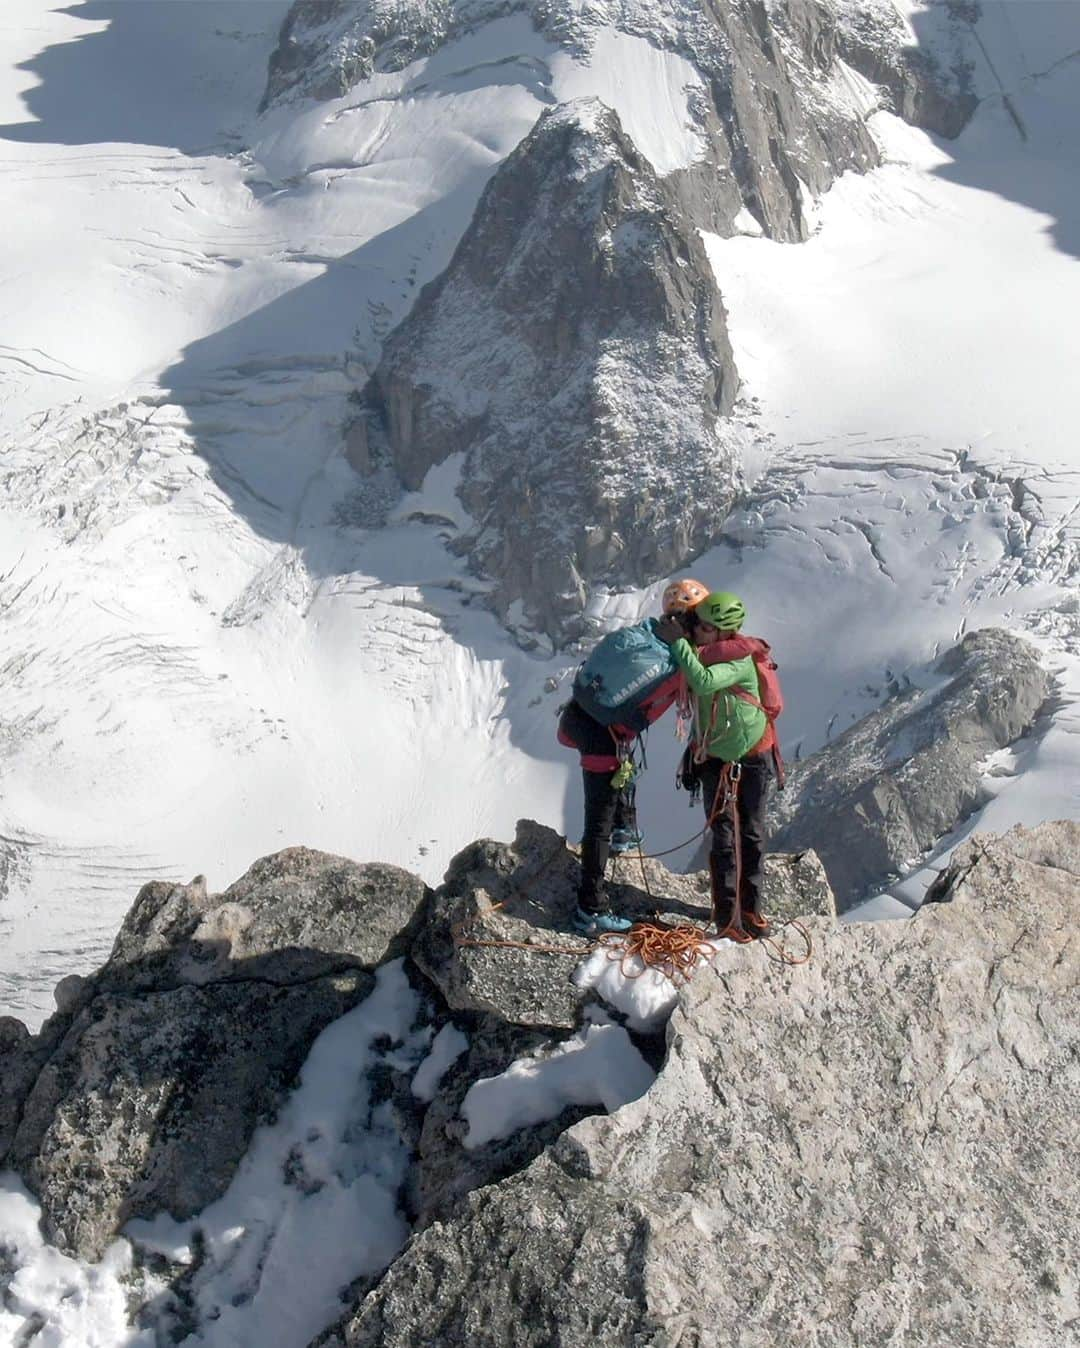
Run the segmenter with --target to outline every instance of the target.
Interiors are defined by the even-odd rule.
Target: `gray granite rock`
[[[493,176],[446,271],[423,290],[412,311],[388,339],[349,433],[353,464],[383,491],[382,471],[390,466],[409,490],[418,488],[430,468],[458,452],[464,456],[457,491],[474,524],[451,542],[491,584],[491,603],[518,630],[537,629],[559,643],[585,632],[582,610],[590,585],[647,583],[673,570],[713,540],[734,496],[735,452],[718,434],[718,420],[731,408],[737,384],[720,296],[698,231],[624,132],[616,114],[595,99],[583,99],[548,112]]]
[[[566,1031],[579,1024],[585,994],[568,980],[591,945],[571,928],[580,871],[577,851],[552,829],[522,819],[512,844],[481,840],[453,859],[444,883],[433,896],[412,951],[413,960],[439,990],[452,1010],[476,1013],[513,1025]],[[612,861],[609,892],[613,909],[634,920],[707,925],[710,914],[708,875],[668,872],[662,861],[626,854]],[[835,904],[820,863],[812,852],[767,858],[764,891],[766,910],[781,921],[813,913],[835,918]]]
[[[296,847],[262,860],[222,895],[209,895],[201,878],[188,885],[149,884],[141,891],[119,934],[109,961],[97,975],[66,987],[58,1011],[35,1038],[21,1034],[17,1023],[5,1023],[0,1048],[6,1070],[0,1102],[0,1161],[18,1171],[41,1202],[45,1232],[63,1249],[96,1258],[128,1218],[168,1211],[180,1218],[192,1215],[225,1191],[258,1123],[272,1115],[294,1081],[318,1033],[365,997],[373,985],[372,968],[406,951],[429,893],[420,879],[394,867],[362,864]]]
[[[385,1095],[418,1157],[406,1201],[421,1223],[450,1210],[463,1194],[521,1168],[588,1109],[573,1107],[557,1119],[471,1150],[464,1147],[459,1105],[470,1086],[542,1046],[556,1043],[580,1023],[584,1003],[593,997],[568,981],[590,944],[569,931],[578,875],[577,856],[554,831],[524,820],[512,845],[479,841],[454,859],[444,884],[432,897],[418,878],[390,866],[362,865],[297,847],[264,859],[221,895],[211,895],[200,878],[188,885],[150,884],[141,891],[122,927],[107,965],[93,977],[64,980],[57,1012],[36,1037],[16,1021],[0,1021],[0,1158],[22,1176],[41,1203],[45,1232],[61,1249],[96,1258],[128,1219],[164,1210],[181,1219],[195,1214],[225,1191],[259,1121],[271,1117],[294,1081],[319,1031],[364,998],[372,988],[371,968],[408,953],[452,1009],[466,1012],[471,1046],[425,1114],[401,1079],[386,1082]],[[679,921],[681,898],[701,898],[694,878],[671,876],[657,862],[649,862],[654,897],[620,886],[622,906],[642,917],[665,905]],[[801,859],[797,886],[810,893],[816,878]]]
[[[453,1011],[477,1012],[518,1026],[568,1030],[578,1022],[581,994],[568,980],[591,943],[573,932],[569,921],[576,905],[579,865],[560,834],[527,820],[519,822],[513,845],[485,840],[470,845],[452,860],[443,885],[434,893],[412,950],[412,959],[437,988]]]
[[[618,909],[635,916],[644,915],[643,910],[655,911],[662,920],[673,923],[689,920],[701,924],[707,923],[711,912],[710,883],[708,870],[694,870],[686,874],[667,871],[660,861],[645,860],[646,887],[641,871],[641,863],[634,853],[617,857],[612,866],[612,882],[609,888]],[[837,916],[836,903],[820,860],[812,850],[796,853],[772,853],[765,857],[762,890],[762,910],[778,924],[813,914],[833,919]],[[698,854],[702,863],[707,865],[706,852],[703,847]]]
[[[64,1251],[97,1259],[128,1220],[165,1211],[180,1219],[194,1215],[225,1191],[258,1123],[270,1117],[294,1081],[318,1032],[365,997],[373,984],[373,975],[354,969],[291,988],[251,981],[128,995],[99,991],[77,1016],[60,1045],[40,1071],[28,1097],[7,1160],[40,1200],[45,1235]]]
[[[972,632],[936,663],[933,687],[904,690],[817,753],[789,767],[787,790],[773,799],[771,845],[781,852],[813,847],[819,855],[842,910],[887,882],[960,824],[985,800],[979,764],[990,754],[1013,743],[1031,729],[1050,691],[1050,680],[1033,646],[997,628]]]
[[[971,1348],[1067,1348],[1080,1322],[1080,1182],[1074,1114],[1080,1075],[1079,827],[1060,824],[974,842],[945,887],[953,901],[929,905],[911,921],[841,926],[813,918],[814,959],[797,969],[770,962],[761,947],[726,949],[685,989],[669,1026],[667,1063],[648,1094],[609,1117],[592,1117],[573,1126],[525,1171],[466,1196],[459,1212],[415,1235],[372,1293],[322,1341],[337,1348],[485,1347],[517,1345],[580,1348],[600,1342],[708,1348],[798,1343],[824,1348],[883,1343]]]
[[[577,1120],[597,1112],[600,1106],[570,1106],[555,1118],[476,1147],[465,1146],[467,1126],[460,1104],[476,1081],[500,1075],[513,1062],[558,1043],[581,1024],[584,1010],[596,995],[569,982],[591,943],[571,933],[570,918],[576,904],[577,852],[550,828],[520,820],[513,845],[486,841],[473,844],[453,860],[444,884],[434,895],[412,957],[454,1009],[470,1045],[445,1076],[425,1115],[410,1180],[409,1206],[418,1230],[453,1213],[466,1194],[521,1170]],[[709,918],[708,877],[669,873],[660,861],[627,855],[614,863],[610,890],[613,907],[633,918],[705,926]],[[766,890],[770,912],[782,918],[822,912],[833,918],[836,912],[820,865],[812,854],[767,859]],[[659,1047],[637,1040],[650,1057],[659,1057]]]
[[[991,900],[1007,909],[1020,889],[1037,894],[1039,885],[1049,879],[1057,891],[1067,894],[1071,884],[1074,897],[1080,903],[1080,823],[1072,820],[1041,824],[1032,828],[1016,827],[1001,838],[978,834],[955,849],[946,868],[926,894],[925,904],[959,901],[972,896],[984,901]]]
[[[125,919],[101,978],[110,987],[160,987],[164,985],[258,978],[286,984],[347,967],[372,968],[407,951],[428,890],[421,880],[400,868],[379,863],[362,863],[296,846],[262,859],[221,895],[208,895],[202,876],[185,886],[153,881],[143,888]]]

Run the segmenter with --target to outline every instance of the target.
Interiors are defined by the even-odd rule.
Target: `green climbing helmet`
[[[710,624],[723,632],[737,632],[742,626],[746,617],[745,607],[741,600],[731,592],[712,592],[693,609],[694,613],[702,622]]]

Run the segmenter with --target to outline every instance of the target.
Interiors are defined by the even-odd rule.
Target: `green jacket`
[[[687,639],[679,639],[670,646],[671,653],[696,697],[695,735],[702,736],[713,726],[706,745],[707,755],[729,762],[739,761],[762,739],[768,724],[764,711],[727,690],[737,686],[743,688],[756,699],[760,697],[757,673],[752,657],[746,656],[736,660],[706,666],[701,663],[692,644]],[[717,711],[713,719],[714,702]]]

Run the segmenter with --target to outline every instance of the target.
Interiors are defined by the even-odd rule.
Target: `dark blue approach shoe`
[[[644,843],[644,834],[636,829],[618,828],[612,831],[609,851],[614,855],[620,855],[633,850],[637,850]]]
[[[606,912],[590,913],[578,907],[572,918],[572,924],[575,930],[584,935],[595,936],[607,933],[624,933],[629,931],[634,924],[631,920]]]

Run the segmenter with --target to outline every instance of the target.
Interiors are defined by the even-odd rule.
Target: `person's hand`
[[[682,638],[686,635],[682,624],[674,615],[664,615],[657,623],[655,632],[659,639],[669,645]]]

